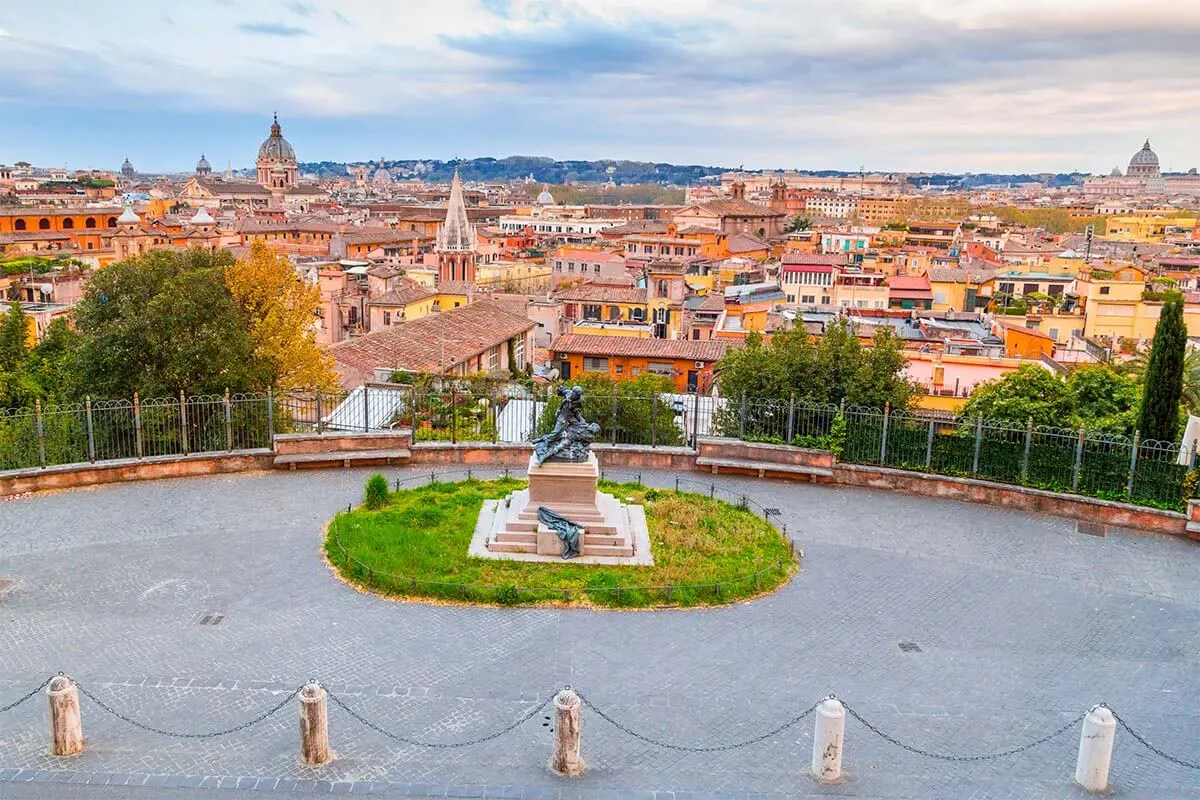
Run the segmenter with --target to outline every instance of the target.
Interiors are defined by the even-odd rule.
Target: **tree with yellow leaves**
[[[332,359],[315,340],[313,326],[320,304],[319,288],[303,283],[291,262],[261,241],[254,241],[248,256],[225,268],[225,279],[235,303],[245,317],[247,329],[254,344],[254,356],[273,369],[275,386],[280,389],[307,388],[335,389],[337,384]]]

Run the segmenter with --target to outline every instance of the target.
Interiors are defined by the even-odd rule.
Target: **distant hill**
[[[449,182],[456,164],[464,180],[494,182],[524,179],[531,175],[535,182],[556,185],[571,183],[605,183],[611,178],[616,184],[659,184],[681,186],[697,183],[706,178],[714,179],[728,169],[720,166],[686,165],[618,160],[576,161],[557,161],[547,157],[511,156],[506,158],[482,158],[454,161],[424,160],[385,160],[383,165],[397,177],[408,175],[436,182]],[[363,166],[365,162],[311,162],[299,164],[301,171],[326,176],[345,176],[351,167]],[[369,165],[376,167],[378,162],[372,161]]]

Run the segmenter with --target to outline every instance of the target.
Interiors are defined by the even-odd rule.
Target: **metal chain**
[[[87,690],[83,685],[76,683],[76,686],[81,693],[105,711],[133,726],[149,732],[176,738],[187,739],[203,739],[214,738],[242,731],[263,721],[281,710],[297,696],[303,687],[298,687],[277,704],[256,717],[243,723],[230,728],[217,731],[201,733],[187,733],[171,731],[155,727],[135,720],[111,707]]]
[[[1180,766],[1191,769],[1196,769],[1200,770],[1200,763],[1192,763],[1168,754],[1153,745],[1141,735],[1127,724],[1117,713],[1107,706],[1101,703],[1101,706],[1108,708],[1110,712],[1123,729],[1127,731],[1131,736],[1146,748],[1157,755]]]
[[[437,749],[446,749],[466,747],[486,742],[497,738],[514,730],[531,719],[548,706],[553,699],[553,694],[549,697],[511,724],[500,730],[485,736],[463,742],[447,743],[424,742],[399,735],[385,729],[366,719],[348,706],[336,695],[326,688],[326,692],[332,701],[358,722],[380,734],[399,742],[415,746]]]
[[[850,706],[839,699],[846,711],[867,729],[894,745],[915,754],[935,759],[956,762],[975,762],[1002,758],[1014,755],[1031,749],[1045,743],[1062,734],[1083,720],[1087,712],[1082,713],[1049,734],[1023,745],[997,753],[968,756],[936,753],[909,745],[884,732],[869,722]]]
[[[0,714],[9,711],[19,706],[30,699],[37,694],[47,686],[54,677],[51,677],[46,679],[38,686],[17,700],[0,708]]]
[[[678,751],[700,753],[721,752],[753,745],[775,736],[800,722],[812,713],[821,704],[819,702],[775,728],[753,738],[737,743],[713,746],[691,746],[679,745],[655,739],[632,730],[605,713],[576,691],[582,703],[599,717],[628,735],[653,745]]]

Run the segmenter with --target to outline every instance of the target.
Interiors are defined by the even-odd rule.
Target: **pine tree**
[[[1178,292],[1170,294],[1165,301],[1156,327],[1146,372],[1138,428],[1143,439],[1175,441],[1178,430],[1180,401],[1183,389],[1183,376],[1187,342],[1187,330],[1184,322],[1182,297]]]

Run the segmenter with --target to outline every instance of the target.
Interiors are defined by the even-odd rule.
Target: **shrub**
[[[387,504],[389,495],[389,487],[387,479],[381,474],[378,473],[369,477],[365,484],[364,503],[368,510],[378,510]]]

